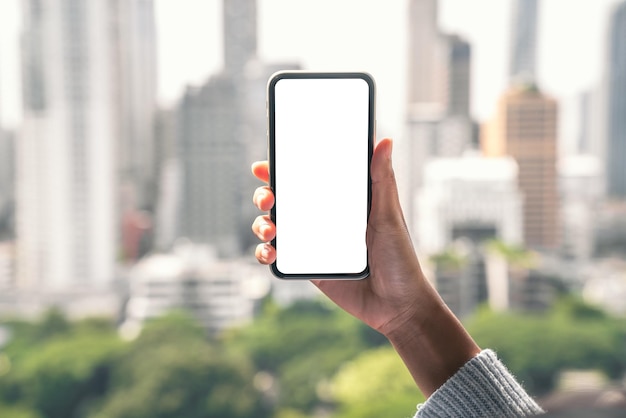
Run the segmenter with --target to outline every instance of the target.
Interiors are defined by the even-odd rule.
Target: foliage
[[[521,246],[512,244],[508,244],[502,241],[493,239],[486,244],[486,248],[488,252],[499,255],[505,259],[509,263],[513,266],[526,269],[531,268],[536,265],[536,254],[529,250]]]
[[[307,301],[297,303],[285,309],[280,310],[270,309],[250,326],[236,331],[226,338],[229,347],[248,352],[257,367],[277,377],[279,388],[278,407],[310,412],[319,404],[326,401],[320,398],[319,385],[330,379],[343,363],[353,358],[368,348],[386,343],[379,335],[352,317],[332,305],[319,301]]]
[[[484,310],[475,315],[467,324],[467,328],[480,346],[494,349],[512,371],[524,384],[526,389],[537,394],[543,394],[553,389],[560,372],[567,369],[599,369],[612,378],[620,377],[626,369],[626,329],[623,321],[608,317],[605,313],[574,298],[569,297],[559,301],[551,311],[540,314],[503,313],[498,314]]]
[[[394,350],[390,347],[384,347],[365,352],[352,361],[343,366],[333,379],[332,386],[333,396],[339,407],[336,418],[374,418],[382,416],[406,416],[409,411],[414,410],[417,403],[425,400],[423,396],[419,393],[411,376]]]
[[[68,320],[55,309],[36,321],[6,319],[1,325],[11,338],[0,350],[0,416],[11,418],[94,418],[141,417],[301,418],[323,412],[335,418],[364,418],[386,416],[408,416],[423,399],[401,361],[383,337],[326,301],[301,302],[283,309],[267,300],[258,318],[250,325],[229,331],[217,338],[209,338],[202,327],[185,314],[175,312],[146,324],[137,339],[125,341],[119,337],[115,324],[106,319]],[[550,311],[534,314],[510,312],[497,314],[485,308],[476,313],[466,325],[481,347],[493,348],[525,386],[537,395],[552,388],[559,373],[566,369],[597,369],[612,377],[619,377],[626,369],[626,323],[576,298],[562,298]]]
[[[122,345],[116,336],[113,324],[97,320],[80,321],[74,325],[70,324],[58,310],[50,310],[40,321],[30,324],[18,321],[9,321],[4,325],[13,330],[13,337],[3,351],[3,355],[8,366],[0,382],[0,392],[4,402],[10,404],[21,404],[28,407],[44,416],[54,417],[61,416],[71,417],[83,415],[93,401],[103,394],[108,387],[108,376],[116,355]]]
[[[113,378],[114,389],[106,399],[102,408],[94,417],[99,418],[133,417],[140,418],[144,417],[167,418],[171,417],[206,418],[266,416],[261,394],[252,386],[254,370],[250,361],[245,357],[233,354],[207,340],[204,330],[189,318],[179,313],[175,313],[149,324],[137,340],[133,342],[119,359]]]

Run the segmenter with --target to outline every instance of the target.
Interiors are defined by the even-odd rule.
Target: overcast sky
[[[307,69],[363,70],[371,73],[378,82],[378,119],[384,135],[399,135],[402,128],[406,66],[407,0],[258,0],[259,24],[259,56],[266,61],[298,61]],[[618,0],[542,0],[540,10],[539,81],[544,90],[558,98],[571,97],[597,82],[603,72],[607,21],[610,8]],[[158,38],[159,101],[167,106],[175,103],[186,84],[200,84],[221,67],[221,0],[155,0]],[[473,46],[472,109],[475,116],[482,121],[491,114],[498,96],[506,86],[511,0],[440,0],[440,23],[444,31],[463,35]],[[2,0],[0,7],[0,116],[6,125],[15,126],[20,120],[18,44],[19,20],[19,0]]]

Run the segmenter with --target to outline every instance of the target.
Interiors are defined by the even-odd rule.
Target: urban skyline
[[[248,228],[256,214],[252,205],[244,205],[256,185],[247,168],[247,162],[264,158],[264,142],[257,137],[265,128],[264,87],[270,72],[282,68],[300,68],[300,62],[264,62],[258,55],[258,0],[229,0],[223,11],[224,66],[201,85],[189,86],[173,110],[156,112],[152,82],[154,38],[152,2],[138,1],[146,10],[120,7],[103,11],[115,17],[113,36],[107,37],[101,27],[93,27],[94,37],[80,37],[86,28],[79,16],[90,16],[97,6],[67,8],[68,24],[48,25],[45,20],[58,15],[38,12],[38,2],[25,1],[24,39],[25,118],[19,150],[17,224],[18,283],[44,284],[97,283],[87,274],[90,260],[109,258],[108,271],[113,271],[112,247],[122,256],[115,264],[132,263],[151,248],[144,235],[155,227],[159,251],[169,251],[178,238],[187,238],[196,243],[213,246],[221,258],[241,257],[256,243]],[[461,161],[467,150],[478,150],[478,124],[471,115],[472,80],[475,52],[472,44],[456,33],[443,30],[438,22],[439,1],[433,0],[410,0],[407,4],[407,45],[412,46],[406,60],[407,82],[411,87],[404,98],[407,136],[399,135],[398,175],[408,224],[418,249],[423,250],[419,226],[426,221],[415,198],[423,191],[423,170],[434,160],[445,158]],[[501,103],[495,130],[488,130],[491,146],[483,147],[487,157],[511,155],[516,161],[525,225],[532,221],[547,238],[539,238],[525,226],[523,239],[531,248],[557,250],[561,225],[557,196],[558,188],[557,103],[545,98],[546,105],[531,106],[516,118],[501,116],[510,113]],[[479,212],[461,211],[462,216],[442,226],[447,235],[437,248],[444,248],[462,233],[482,235],[480,240],[520,236],[498,230],[499,225],[519,225],[519,219],[501,221],[473,230],[467,226],[482,216]],[[93,149],[92,122],[103,128],[98,134],[118,140],[96,142],[109,157],[93,164],[87,149]],[[125,174],[133,172],[134,156],[145,158],[135,166],[144,173],[128,191]],[[144,148],[124,138],[140,139],[147,126],[160,127]],[[43,131],[55,132],[48,144],[66,152],[54,152],[36,144]],[[59,29],[75,35],[72,42],[49,43]],[[99,85],[90,96],[96,74],[112,83]],[[416,62],[432,62],[430,70],[421,73]],[[106,229],[106,237],[94,240],[89,233]],[[96,242],[110,250],[98,251],[83,243]],[[587,230],[580,239],[594,240],[595,230]],[[58,57],[44,67],[42,58],[48,54]],[[92,215],[90,210],[108,210],[108,216]],[[92,117],[91,105],[107,112]],[[547,177],[528,176],[538,167]],[[104,273],[110,282],[124,274]],[[527,92],[538,92],[532,83],[521,89]],[[61,110],[67,111],[68,119],[53,117]],[[528,188],[528,183],[543,184],[543,189]],[[535,145],[549,142],[549,152]],[[70,269],[68,259],[74,259],[78,267]],[[73,234],[65,232],[75,219]],[[542,155],[548,156],[540,166],[536,164]],[[541,116],[536,126],[530,115]],[[109,160],[116,152],[124,159]],[[69,242],[53,242],[56,235]],[[50,272],[52,280],[36,271]],[[147,65],[146,77],[137,77]],[[24,265],[34,271],[23,275]],[[68,66],[58,66],[68,56]],[[95,180],[109,182],[101,188]],[[47,7],[52,7],[57,0],[48,0]],[[47,190],[66,190],[54,195]],[[71,167],[72,175],[61,175]],[[147,207],[149,214],[136,212]],[[141,30],[134,32],[133,20]],[[101,198],[109,205],[97,205]],[[480,234],[493,229],[489,237]]]
[[[405,96],[403,87],[406,19],[406,1],[388,3],[345,1],[333,6],[337,16],[325,24],[325,32],[321,35],[310,27],[316,19],[304,20],[308,16],[317,17],[329,4],[318,2],[310,6],[304,3],[296,7],[283,0],[269,2],[259,1],[259,55],[267,61],[299,60],[304,67],[315,68],[352,65],[371,70],[386,93],[379,98],[380,107],[379,116],[380,126],[387,126],[387,135],[399,136],[402,123],[401,104]],[[549,93],[558,99],[570,97],[596,84],[603,71],[609,12],[619,0],[603,0],[571,3],[566,0],[553,0],[542,4],[540,9],[538,61],[538,77],[540,85]],[[155,4],[158,46],[158,99],[161,104],[171,105],[179,99],[188,84],[199,85],[222,67],[221,36],[221,1],[199,2],[185,0],[175,3],[157,0]],[[475,52],[472,82],[475,93],[472,99],[472,113],[481,121],[492,115],[495,102],[508,83],[508,47],[511,0],[480,0],[480,6],[459,0],[441,0],[440,5],[440,22],[443,30],[460,34],[470,41]],[[0,5],[0,109],[6,125],[13,127],[20,118],[18,43],[19,24],[19,0],[7,0]],[[356,36],[369,46],[353,50],[349,57],[315,50],[311,39],[319,38],[322,43],[329,43],[329,38],[348,35],[340,30],[342,19],[348,17],[355,3],[359,3],[361,20],[354,21],[351,36]],[[271,23],[276,16],[293,15],[293,23],[283,21]],[[288,40],[283,35],[285,30],[293,30]],[[561,14],[564,7],[569,11],[565,19]],[[293,42],[301,42],[299,49]],[[182,43],[189,48],[179,48]]]

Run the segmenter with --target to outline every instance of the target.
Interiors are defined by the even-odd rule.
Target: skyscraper
[[[25,287],[62,289],[72,286],[105,286],[114,278],[115,236],[114,96],[112,79],[113,51],[109,36],[109,21],[101,16],[108,16],[108,2],[95,1],[23,0],[23,37],[24,123],[18,147],[18,195],[17,206],[18,284]]]
[[[430,158],[439,157],[458,157],[473,144],[473,124],[470,113],[471,46],[459,36],[442,33],[438,28],[438,0],[410,0],[408,18],[408,65],[407,82],[408,86],[406,122],[407,126],[407,141],[399,144],[400,152],[402,156],[398,161],[398,171],[401,172],[399,184],[403,198],[402,204],[408,214],[416,214],[413,197],[422,185],[423,168]],[[410,229],[417,223],[417,218],[408,217],[407,222]]]
[[[116,157],[118,162],[119,184],[121,188],[122,199],[120,203],[120,211],[139,208],[151,210],[155,200],[155,173],[156,169],[154,139],[156,100],[156,43],[154,9],[153,0],[115,0],[108,2],[113,26],[111,37],[114,59],[112,73],[115,81],[116,111],[115,118],[118,122],[117,149]]]
[[[536,80],[536,57],[537,23],[538,0],[514,0],[512,11],[512,27],[510,47],[510,54],[509,75],[511,81],[522,80],[531,82]]]
[[[194,242],[213,245],[221,257],[239,256],[246,246],[245,237],[251,236],[249,229],[250,220],[243,215],[251,210],[243,203],[248,201],[251,192],[247,186],[253,181],[248,169],[249,165],[247,143],[250,136],[247,132],[249,99],[247,90],[249,76],[246,69],[256,62],[256,0],[224,0],[224,69],[202,86],[188,88],[181,102],[178,112],[179,157],[181,162],[181,203],[176,222],[178,231],[175,235],[187,237]],[[257,112],[265,119],[265,97],[255,97]],[[263,126],[255,134],[258,142],[263,143]]]
[[[441,39],[438,27],[438,0],[410,0],[409,4],[408,77],[408,94],[407,101],[409,105],[429,103],[443,103],[445,94],[443,87],[444,83],[442,79]]]
[[[18,285],[27,288],[66,290],[72,288],[106,288],[114,279],[120,208],[119,204],[120,178],[127,179],[141,189],[149,167],[154,99],[154,36],[152,0],[98,0],[86,2],[78,0],[23,0],[22,73],[24,88],[24,120],[17,148],[17,205]]]
[[[256,56],[257,48],[257,9],[256,0],[223,0],[223,23],[224,27],[223,31],[224,43],[224,64],[225,72],[235,77],[240,78],[250,60]]]
[[[499,99],[496,116],[485,126],[482,139],[483,152],[487,156],[498,156],[509,155],[517,161],[519,168],[519,189],[523,195],[524,239],[527,246],[540,249],[554,249],[558,243],[558,230],[559,226],[557,180],[557,104],[555,100],[544,95],[535,86],[514,86]]]
[[[607,189],[609,197],[620,199],[626,199],[626,1],[622,1],[614,10],[611,16],[609,32],[608,74],[608,99],[609,103],[608,110],[607,148]]]
[[[470,114],[471,94],[471,62],[472,52],[471,45],[465,40],[457,35],[447,35],[445,38],[446,52],[448,67],[448,76],[446,92],[447,111],[448,115],[455,116],[460,116],[468,118]]]
[[[243,167],[246,167],[244,142],[240,134],[241,120],[240,103],[235,80],[226,73],[212,77],[204,86],[197,88],[188,88],[181,102],[179,110],[179,153],[182,163],[182,187],[181,194],[182,202],[177,223],[180,229],[177,235],[187,237],[196,243],[211,244],[217,249],[220,256],[229,257],[239,255],[242,249],[239,232],[243,202],[242,187],[244,179]]]

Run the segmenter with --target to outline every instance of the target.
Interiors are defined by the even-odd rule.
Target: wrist
[[[429,396],[444,383],[469,360],[480,353],[480,349],[437,293],[431,286],[427,285],[421,295],[420,300],[416,302],[417,307],[411,312],[399,317],[392,323],[387,324],[383,332],[400,356],[424,395]]]

